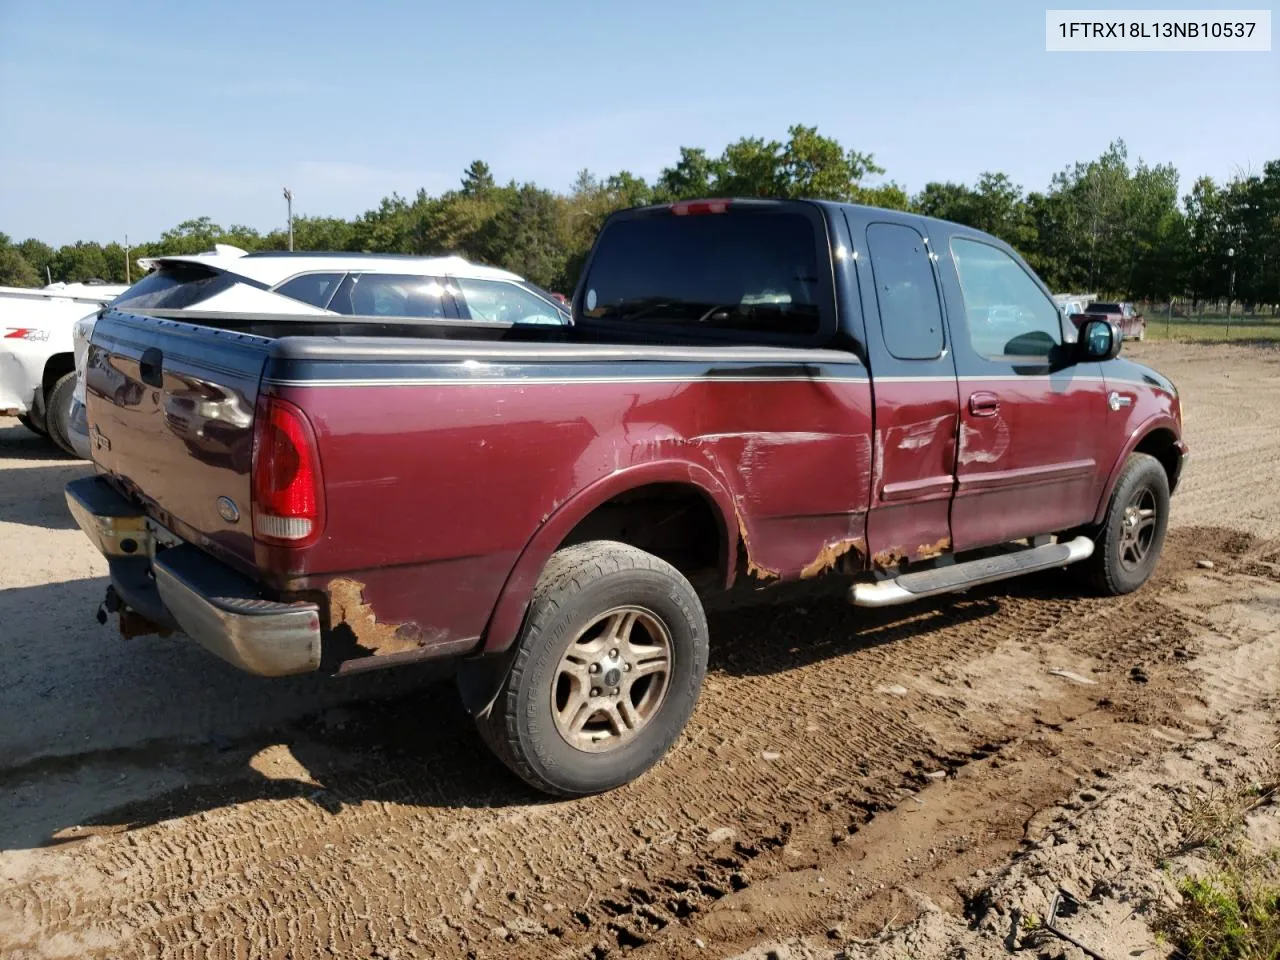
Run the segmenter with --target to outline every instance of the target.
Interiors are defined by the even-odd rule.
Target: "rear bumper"
[[[67,503],[79,526],[109,562],[113,589],[123,605],[160,629],[181,630],[211,652],[248,673],[264,676],[281,676],[318,670],[322,651],[319,609],[315,603],[277,601],[263,598],[257,584],[191,545],[160,548],[145,515],[99,476],[74,481],[65,488]]]

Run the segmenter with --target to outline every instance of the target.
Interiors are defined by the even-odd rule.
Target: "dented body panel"
[[[426,658],[500,653],[512,646],[547,558],[611,509],[625,518],[608,530],[629,538],[627,506],[639,497],[684,495],[673,523],[690,511],[711,520],[687,530],[701,538],[693,564],[727,588],[740,576],[759,586],[836,574],[870,577],[1010,540],[1072,530],[1099,519],[1124,459],[1134,449],[1162,451],[1174,482],[1184,449],[1176,390],[1160,376],[1126,360],[1077,363],[1065,343],[1046,356],[990,358],[973,348],[970,324],[1006,321],[1000,311],[968,302],[950,247],[955,238],[980,241],[1008,254],[1051,302],[1047,291],[1008,247],[969,229],[892,211],[816,203],[826,235],[816,301],[829,306],[819,333],[787,342],[613,340],[588,325],[511,340],[386,336],[254,336],[112,311],[96,327],[90,353],[88,416],[100,470],[149,518],[259,584],[263,598],[320,606],[325,666],[340,673]],[[303,411],[313,431],[323,478],[323,533],[302,547],[255,541],[249,524],[253,410],[262,396],[278,398]],[[163,368],[143,376],[147,351],[165,353]],[[903,336],[904,316],[920,326],[913,339]],[[582,317],[585,293],[578,289],[574,316]],[[889,263],[887,242],[905,262]],[[239,504],[238,519],[218,498]]]

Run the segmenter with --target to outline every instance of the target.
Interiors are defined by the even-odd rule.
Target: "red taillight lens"
[[[255,423],[252,471],[253,485],[253,530],[258,539],[301,546],[314,542],[320,535],[323,517],[321,472],[317,445],[311,425],[298,407],[277,397],[261,396],[258,401]]]
[[[728,211],[731,201],[726,199],[716,200],[684,201],[671,204],[671,212],[676,216],[715,214],[720,214]]]

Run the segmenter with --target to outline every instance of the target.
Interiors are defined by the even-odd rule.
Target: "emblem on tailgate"
[[[218,512],[221,517],[229,523],[236,523],[240,516],[240,512],[237,506],[233,500],[225,496],[221,496],[216,501]]]

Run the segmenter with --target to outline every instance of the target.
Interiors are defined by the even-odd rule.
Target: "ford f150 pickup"
[[[1093,320],[1105,320],[1117,326],[1123,339],[1145,340],[1146,318],[1129,302],[1099,302],[1095,301],[1087,304],[1082,312],[1078,313],[1073,319],[1078,326]]]
[[[1105,320],[1086,323],[1074,339],[1046,287],[1008,245],[970,228],[893,211],[823,202],[733,199],[684,202],[614,213],[598,235],[572,299],[572,323],[557,326],[466,320],[453,277],[422,278],[420,294],[443,304],[427,317],[200,314],[198,285],[218,289],[218,269],[187,264],[150,279],[150,289],[191,285],[177,314],[126,293],[95,322],[86,366],[87,418],[97,475],[69,484],[66,499],[80,526],[110,561],[111,583],[99,619],[114,611],[124,634],[182,632],[242,669],[269,676],[319,670],[342,673],[438,657],[456,663],[459,689],[487,742],[511,769],[542,791],[571,796],[609,789],[636,777],[667,752],[691,714],[706,668],[710,636],[700,597],[740,581],[764,585],[824,576],[847,577],[852,604],[880,607],[1073,564],[1097,590],[1116,595],[1140,588],[1156,565],[1186,454],[1177,389],[1158,373],[1119,357],[1120,332]],[[207,441],[193,443],[181,399],[197,401]]]

